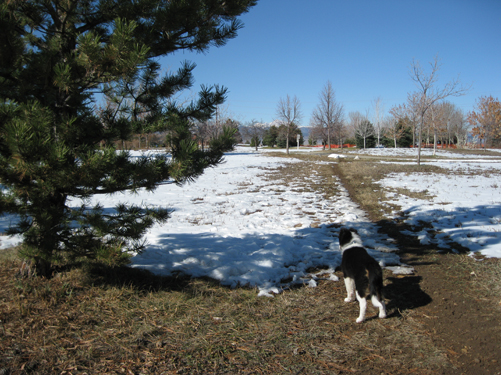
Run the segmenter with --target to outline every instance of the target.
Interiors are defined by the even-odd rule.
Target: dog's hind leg
[[[373,306],[379,308],[379,318],[386,318],[386,308],[384,300],[379,300],[377,296],[376,295],[372,295],[371,299]]]
[[[356,295],[356,297],[359,303],[360,307],[360,314],[358,318],[356,320],[357,323],[360,323],[364,321],[365,319],[366,310],[367,306],[367,300],[365,297],[361,297],[357,290]]]
[[[344,276],[344,280],[347,293],[347,299],[346,297],[344,301],[347,302],[351,302],[355,301],[355,281],[353,278],[345,277]]]

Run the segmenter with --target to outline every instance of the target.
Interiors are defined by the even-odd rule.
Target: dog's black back
[[[343,276],[351,278],[355,280],[356,288],[357,291],[362,298],[366,297],[366,290],[369,285],[369,297],[376,295],[378,299],[382,299],[383,278],[382,269],[375,259],[368,254],[365,248],[358,246],[351,247],[343,252],[342,262],[341,267],[343,272]]]
[[[377,261],[371,257],[363,246],[362,242],[355,229],[350,229],[342,228],[339,235],[339,242],[342,253],[342,261],[341,266],[347,291],[347,297],[344,302],[351,302],[357,299],[360,305],[360,314],[356,321],[360,324],[365,319],[365,315],[367,303],[367,299],[371,300],[374,306],[379,307],[379,317],[382,318],[386,317],[386,309],[382,293],[383,283],[383,273],[381,268]],[[369,288],[369,294],[365,293]]]

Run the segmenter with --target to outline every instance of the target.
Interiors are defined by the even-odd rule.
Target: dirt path
[[[494,375],[501,374],[501,304],[501,289],[498,284],[501,273],[501,260],[497,259],[478,261],[467,255],[466,249],[456,249],[464,254],[439,253],[435,247],[422,245],[413,237],[402,234],[408,227],[401,222],[382,219],[380,201],[384,201],[384,195],[378,195],[379,185],[373,183],[392,170],[384,171],[382,167],[376,168],[370,163],[346,163],[333,164],[333,172],[340,177],[351,198],[380,226],[380,230],[396,240],[402,262],[414,267],[416,271],[413,276],[400,279],[396,282],[389,281],[385,294],[389,297],[396,310],[402,312],[409,311],[420,320],[433,344],[444,352],[452,365],[441,370],[443,374],[455,374],[476,375],[485,374]],[[364,181],[363,186],[358,181]]]
[[[433,246],[424,246],[413,237],[402,234],[410,228],[401,222],[382,219],[381,211],[385,208],[379,203],[385,199],[379,186],[373,183],[392,171],[391,167],[385,170],[379,164],[377,169],[373,163],[339,162],[331,166],[332,174],[338,176],[354,202],[358,204],[381,229],[380,230],[396,240],[402,262],[415,268],[415,275],[402,277],[388,273],[386,277],[385,295],[389,302],[388,307],[392,315],[404,318],[408,316],[418,320],[424,328],[425,333],[433,345],[446,357],[450,364],[444,366],[438,373],[449,375],[455,374],[476,375],[486,374],[493,375],[501,374],[501,288],[497,285],[501,276],[501,260],[497,259],[479,261],[469,257],[463,249],[463,254],[440,253]],[[406,373],[403,368],[395,373]],[[408,349],[396,347],[395,351]],[[377,369],[368,367],[369,372]],[[408,354],[418,356],[418,352]],[[493,291],[492,284],[498,289]],[[330,186],[326,178],[325,185]]]
[[[414,267],[416,271],[415,276],[406,278],[399,284],[399,290],[388,288],[388,294],[393,294],[400,310],[411,308],[415,309],[434,345],[443,349],[454,367],[444,370],[443,374],[488,375],[501,374],[501,328],[499,316],[500,311],[499,302],[488,289],[482,287],[477,282],[479,262],[469,257],[455,254],[439,254],[434,249],[425,247],[412,238],[402,234],[403,226],[388,221],[380,222],[381,230],[397,240],[401,253],[402,262]],[[500,260],[483,260],[495,265]]]

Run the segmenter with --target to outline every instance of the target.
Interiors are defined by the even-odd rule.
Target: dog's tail
[[[383,296],[382,292],[383,286],[383,275],[382,270],[380,266],[374,259],[373,261],[367,264],[367,268],[369,275],[369,286],[370,296],[375,296],[381,301],[383,300]]]

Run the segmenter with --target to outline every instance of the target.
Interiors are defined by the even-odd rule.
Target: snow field
[[[501,194],[500,183],[501,163],[487,160],[483,162],[475,161],[458,161],[454,162],[440,161],[429,163],[449,170],[453,173],[445,174],[414,173],[410,174],[390,174],[379,184],[387,190],[386,194],[387,198],[386,203],[398,204],[406,215],[406,222],[420,228],[419,221],[432,223],[432,229],[423,229],[418,232],[407,233],[418,237],[422,244],[436,244],[439,248],[449,249],[451,242],[455,242],[468,249],[473,253],[477,253],[490,257],[501,257]],[[430,199],[419,199],[397,194],[390,191],[399,188],[405,188],[415,192],[421,192],[426,191]],[[485,172],[481,174],[472,175],[471,172]]]
[[[338,280],[334,272],[341,260],[337,237],[339,224],[357,229],[370,253],[384,266],[396,273],[410,273],[413,269],[401,264],[392,240],[377,233],[377,228],[349,198],[347,192],[339,182],[335,185],[336,193],[328,201],[318,192],[304,192],[299,181],[288,185],[283,181],[267,178],[267,174],[285,163],[295,163],[294,159],[273,158],[265,152],[257,152],[242,147],[226,155],[224,164],[209,170],[193,183],[179,187],[173,184],[160,185],[152,194],[141,190],[138,194],[123,193],[96,197],[89,204],[100,202],[105,209],[111,209],[120,202],[172,208],[172,216],[166,223],[152,227],[146,237],[148,244],[144,252],[133,257],[131,266],[147,269],[159,275],[185,274],[194,277],[211,277],[230,287],[244,286],[257,287],[261,296],[271,296],[296,283],[315,287],[319,278]],[[386,195],[386,203],[398,204],[405,213],[405,219],[417,230],[407,233],[418,237],[423,244],[431,243],[445,249],[456,242],[476,253],[492,257],[501,257],[501,193],[500,185],[501,161],[490,158],[475,157],[474,161],[439,149],[437,154],[445,159],[429,162],[449,170],[451,174],[391,174],[379,182]],[[415,150],[376,149],[369,152],[385,155],[415,156]],[[396,193],[398,187],[417,192],[427,191],[427,196],[419,199]],[[0,235],[0,248],[10,247],[20,242],[20,238]],[[0,219],[0,234],[4,232],[15,217],[3,215]],[[321,176],[313,171],[306,181],[319,182]],[[420,221],[431,222],[433,229],[421,229]],[[336,163],[335,159],[327,158],[322,163]],[[142,152],[135,152],[133,157],[141,157]],[[312,269],[321,270],[311,274]],[[80,205],[76,199],[73,204]]]

